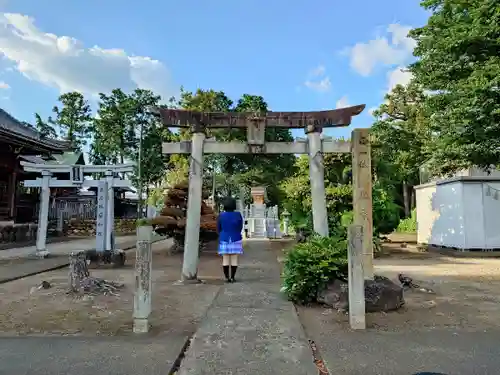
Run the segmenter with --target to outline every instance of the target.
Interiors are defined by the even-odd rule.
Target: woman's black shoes
[[[224,275],[226,279],[226,282],[230,283],[234,283],[235,281],[235,275],[238,267],[236,266],[228,266],[224,265],[223,268]],[[230,276],[229,271],[231,271],[231,275]]]

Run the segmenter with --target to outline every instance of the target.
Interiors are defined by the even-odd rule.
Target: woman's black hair
[[[223,202],[223,207],[224,211],[229,212],[234,212],[236,209],[236,201],[234,198],[230,197],[226,197]]]

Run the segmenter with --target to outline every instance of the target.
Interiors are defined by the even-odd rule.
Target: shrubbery
[[[330,281],[336,279],[346,280],[348,271],[347,254],[347,240],[336,237],[313,237],[306,242],[298,244],[287,252],[286,260],[284,266],[284,274],[283,291],[292,302],[303,304],[316,301],[319,292],[323,290]]]
[[[411,211],[411,216],[408,218],[400,220],[399,224],[396,230],[397,232],[402,233],[416,233],[417,231],[417,226],[416,209],[415,209]]]

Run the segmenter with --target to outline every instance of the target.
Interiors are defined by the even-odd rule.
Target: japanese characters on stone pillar
[[[107,218],[107,209],[108,201],[107,196],[108,184],[106,180],[101,180],[98,182],[97,201],[97,207],[96,230],[96,252],[103,252],[106,250],[107,228],[108,223]]]
[[[204,129],[201,125],[192,126],[191,158],[190,163],[189,181],[188,202],[186,224],[184,252],[182,275],[182,281],[197,281],[197,277],[199,245],[199,236],[201,215],[202,195],[203,169],[203,152],[205,137]]]
[[[149,331],[149,323],[148,319],[151,312],[152,306],[152,236],[153,230],[151,226],[146,225],[144,226],[138,226],[137,231],[136,256],[135,269],[136,267],[135,282],[134,307],[133,316],[134,320],[133,327],[133,333],[145,333]]]
[[[369,134],[369,129],[355,129],[352,133],[351,141],[352,143],[352,157],[353,199],[354,224],[363,226],[363,254],[365,279],[373,279],[374,275],[373,264],[373,229],[372,206],[372,183],[371,160],[371,154]]]
[[[114,241],[114,188],[113,184],[114,180],[114,174],[112,170],[107,170],[105,173],[105,177],[107,184],[106,189],[107,197],[106,220],[106,250],[113,251],[115,246]]]
[[[312,204],[313,224],[313,228],[316,233],[322,236],[328,236],[329,233],[324,180],[324,172],[323,155],[321,135],[321,127],[314,125],[308,125],[305,130],[308,140],[309,166]]]
[[[352,329],[366,329],[365,301],[364,274],[363,267],[363,227],[360,225],[351,225],[348,229],[348,292],[349,314],[349,321]]]

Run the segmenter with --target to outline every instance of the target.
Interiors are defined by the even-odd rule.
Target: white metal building
[[[489,174],[477,168],[473,168],[457,173],[454,177],[425,183],[415,187],[416,197],[417,239],[419,243],[465,250],[500,250],[500,171],[493,171]]]

